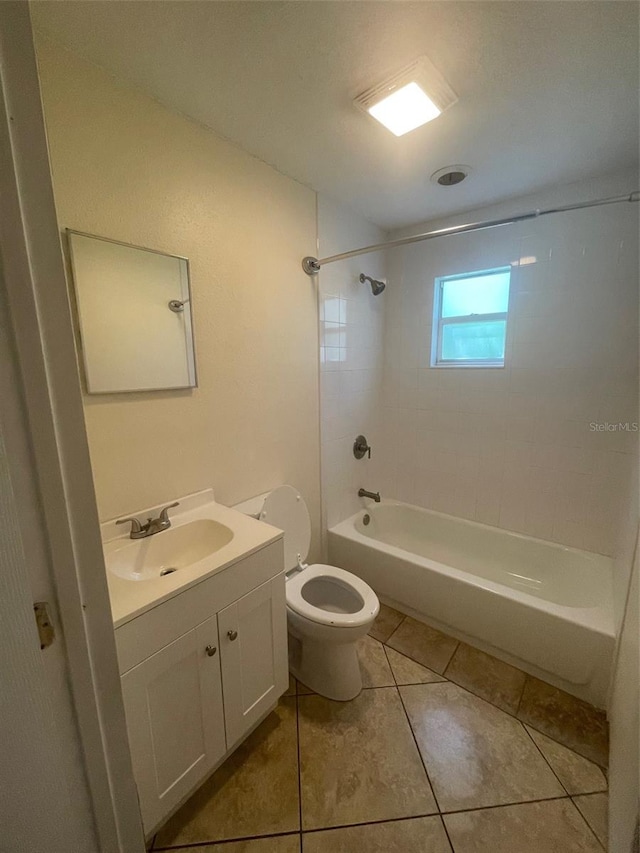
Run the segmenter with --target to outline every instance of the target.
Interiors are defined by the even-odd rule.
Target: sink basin
[[[127,540],[123,545],[122,540],[111,543],[111,547],[104,549],[107,569],[121,578],[137,581],[156,579],[188,567],[219,551],[233,539],[234,533],[228,526],[211,519],[201,519],[177,526],[140,540]]]

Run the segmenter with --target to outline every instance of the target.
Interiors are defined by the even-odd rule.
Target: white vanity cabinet
[[[216,615],[171,643],[123,675],[121,680],[132,759],[145,826],[154,826],[196,786],[226,753],[222,688],[218,642]]]
[[[115,629],[129,739],[145,833],[153,832],[206,778],[272,708],[288,686],[285,586],[281,539],[170,598]]]
[[[228,747],[232,747],[257,723],[288,687],[288,664],[286,626],[286,609],[284,575],[276,582],[272,581],[262,585],[220,612],[218,617],[221,651],[220,659],[224,692],[225,727]],[[286,684],[282,676],[283,659],[286,667]]]

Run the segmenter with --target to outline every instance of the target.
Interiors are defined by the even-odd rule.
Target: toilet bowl
[[[362,688],[362,678],[357,653],[357,641],[367,634],[379,611],[379,602],[374,591],[360,578],[338,567],[322,564],[306,565],[304,561],[308,553],[311,537],[311,525],[308,511],[302,496],[292,486],[284,485],[241,505],[237,508],[284,531],[284,544],[286,580],[286,597],[289,643],[289,666],[291,673],[310,689],[330,699],[346,701],[358,695]]]

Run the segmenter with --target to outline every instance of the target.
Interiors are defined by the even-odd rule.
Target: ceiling
[[[288,175],[347,204],[384,228],[398,227],[580,179],[638,166],[638,5],[633,2],[541,2],[534,0],[495,2],[398,2],[305,0],[301,2],[129,1],[32,2],[34,25],[75,52],[183,114],[192,117]],[[457,103],[436,120],[398,139],[352,105],[352,98],[425,52],[460,97]],[[448,164],[468,164],[473,172],[462,185],[445,188],[430,183],[430,174]]]

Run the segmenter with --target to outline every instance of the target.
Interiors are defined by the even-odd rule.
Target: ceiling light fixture
[[[459,99],[452,89],[426,56],[422,56],[391,77],[357,97],[354,102],[358,108],[366,112],[397,136],[401,136],[434,119]]]

